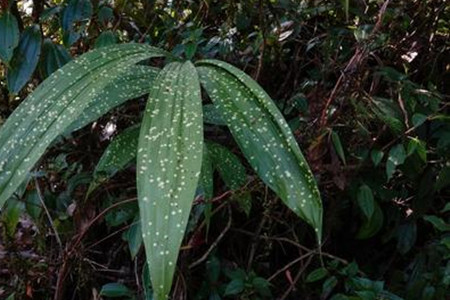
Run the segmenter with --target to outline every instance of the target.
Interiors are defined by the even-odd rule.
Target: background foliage
[[[212,1],[120,1],[71,0],[65,1],[2,1],[0,23],[0,123],[45,78],[74,57],[91,49],[111,44],[135,41],[160,47],[189,59],[219,58],[245,70],[267,90],[287,119],[316,176],[324,204],[324,237],[321,252],[316,248],[313,233],[268,190],[249,168],[220,117],[205,98],[206,135],[211,163],[207,172],[213,172],[215,181],[203,185],[202,197],[196,199],[180,257],[173,292],[173,299],[400,299],[445,299],[450,293],[450,204],[450,118],[449,114],[450,58],[449,54],[450,6],[446,0],[422,1],[294,1],[284,0]],[[0,265],[0,297],[5,298],[15,292],[16,299],[94,299],[111,297],[144,299],[144,292],[150,289],[137,217],[134,156],[111,161],[102,154],[133,137],[133,130],[123,130],[141,121],[145,98],[126,103],[93,124],[58,140],[30,176],[30,180],[9,200],[1,216]]]

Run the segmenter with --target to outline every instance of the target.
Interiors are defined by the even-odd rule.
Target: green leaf
[[[18,23],[16,19],[10,12],[6,11],[0,17],[0,59],[7,63],[12,59],[14,49],[18,46],[20,35],[18,27]]]
[[[24,207],[23,202],[20,201],[15,198],[11,197],[7,202],[5,206],[4,210],[2,210],[2,222],[4,225],[7,233],[9,237],[13,237],[15,233],[20,217],[21,213],[24,211]]]
[[[95,99],[86,107],[82,115],[73,122],[65,131],[67,133],[77,130],[94,121],[112,109],[122,104],[127,100],[139,97],[149,93],[149,88],[159,72],[159,69],[142,65],[135,65],[128,68],[105,87],[103,92],[97,95]]]
[[[329,299],[331,300],[349,300],[351,299],[347,296],[342,294],[336,294],[332,296],[333,297]],[[359,300],[359,298],[357,299]]]
[[[261,277],[256,277],[252,280],[252,284],[256,292],[262,296],[266,297],[270,297],[272,296],[269,286],[270,288],[270,283],[265,279]]]
[[[116,136],[108,146],[98,162],[93,175],[93,180],[88,189],[87,196],[98,187],[102,183],[103,183],[113,176],[119,171],[125,168],[131,161],[135,161],[140,128],[139,126],[133,126],[125,130],[120,134]]]
[[[402,121],[402,115],[401,111],[396,102],[391,99],[387,99],[378,97],[372,100],[373,105],[372,108],[373,111],[379,119],[387,124],[391,129],[394,133],[399,134],[401,133],[406,129]]]
[[[445,223],[442,219],[436,216],[432,215],[427,215],[423,217],[424,220],[432,224],[435,229],[442,232],[446,232],[450,231],[450,224]]]
[[[276,106],[262,88],[247,75],[229,64],[212,60],[200,61],[198,68],[201,82],[228,125],[230,130],[245,156],[253,168],[267,185],[278,194],[285,204],[314,228],[319,242],[321,241],[322,227],[322,206],[319,192],[314,178],[286,122]]]
[[[152,289],[150,275],[148,264],[146,262],[143,268],[141,277],[142,281],[145,299],[146,300],[153,300]]]
[[[409,156],[413,154],[413,153],[417,153],[421,160],[426,163],[427,161],[427,156],[426,147],[424,142],[416,138],[411,138],[408,144],[407,149],[407,156]]]
[[[374,165],[374,166],[378,166],[384,156],[384,152],[380,150],[376,149],[373,149],[371,152],[371,158]]]
[[[341,141],[338,134],[334,131],[331,131],[331,136],[334,148],[336,152],[337,153],[344,164],[345,166],[346,164],[345,154],[344,152]]]
[[[99,295],[102,296],[114,298],[123,297],[128,297],[132,296],[132,293],[130,289],[129,289],[124,285],[120,283],[109,283],[104,285],[103,285]]]
[[[54,44],[50,39],[45,39],[43,44],[42,53],[42,59],[40,65],[40,70],[45,78],[47,77],[63,66],[71,60],[71,56],[63,46]]]
[[[139,219],[139,214],[134,220],[130,227],[127,231],[124,232],[124,237],[125,239],[128,243],[128,245],[132,259],[135,259],[139,251],[143,241],[142,238],[142,234],[141,225]]]
[[[213,198],[214,192],[214,182],[213,178],[214,172],[212,160],[210,155],[209,155],[207,147],[205,142],[203,149],[203,154],[201,172],[199,181],[198,186],[198,192],[203,195],[205,203],[203,215],[204,215],[206,226],[206,232],[209,232],[210,221],[212,216],[212,204],[210,200]]]
[[[223,119],[216,107],[212,104],[206,104],[204,105],[203,106],[203,110],[204,122],[209,124],[216,125],[227,125],[227,124]]]
[[[441,209],[440,213],[445,213],[449,211],[450,211],[450,203],[446,203],[446,204],[442,210]]]
[[[68,64],[52,75],[39,86],[19,106],[0,129],[0,208],[22,182],[50,144],[71,124],[82,115],[86,107],[102,92],[104,88],[122,73],[131,65],[147,58],[163,55],[163,51],[146,45],[130,44],[124,44],[92,51],[81,56]]]
[[[437,177],[435,186],[437,190],[440,190],[446,187],[446,186],[450,185],[450,164],[448,161],[445,166],[441,169]]]
[[[355,292],[361,299],[368,300],[376,300],[376,293],[372,291],[355,291]]]
[[[427,119],[427,116],[419,113],[417,113],[412,116],[412,125],[413,123],[414,127],[418,127],[424,123]]]
[[[240,162],[239,158],[226,148],[216,143],[208,142],[206,144],[208,151],[209,156],[210,156],[214,166],[219,172],[221,177],[227,186],[232,190],[236,190],[242,187],[246,182],[247,177],[244,166]]]
[[[99,10],[97,16],[99,22],[104,24],[105,26],[108,22],[112,22],[114,19],[114,12],[112,8],[108,6],[104,5]]]
[[[45,21],[49,21],[57,14],[61,12],[62,7],[58,5],[56,6],[54,6],[46,8],[44,10],[40,15],[39,17],[40,23],[47,22]]]
[[[440,245],[441,244],[447,247],[447,249],[449,249],[450,251],[450,236],[445,236],[447,237],[442,237],[440,241]]]
[[[39,195],[36,189],[34,189],[27,194],[26,201],[26,210],[28,214],[35,222],[38,220],[42,210],[42,207],[41,202],[39,198]]]
[[[210,256],[210,257],[206,263],[207,276],[208,280],[212,283],[216,282],[219,280],[220,272],[220,263],[219,259],[215,256]]]
[[[7,83],[9,91],[14,94],[18,93],[30,78],[32,75],[36,67],[39,60],[41,49],[41,44],[42,42],[40,29],[38,25],[34,25],[27,28],[22,35],[18,47],[15,49],[13,58],[7,70]]]
[[[186,59],[191,60],[195,54],[197,50],[197,43],[195,42],[188,42],[188,43],[184,45],[184,50],[186,58]]]
[[[84,29],[84,26],[93,14],[93,8],[92,4],[90,0],[69,0],[67,6],[63,8],[61,19],[61,26],[63,30],[63,41],[65,46],[70,46],[80,38],[81,34]],[[74,27],[75,23],[77,23],[79,28]]]
[[[318,281],[324,278],[328,275],[328,270],[322,267],[314,270],[310,273],[308,275],[306,279],[306,282],[313,282]]]
[[[235,279],[239,279],[243,281],[247,279],[247,274],[243,269],[239,268],[232,270],[227,269],[225,273],[226,273],[226,276],[233,280]]]
[[[179,249],[183,238],[191,207],[196,191],[202,164],[203,142],[203,126],[200,87],[194,66],[189,61],[183,64],[175,62],[169,64],[160,72],[151,89],[140,132],[137,163],[137,185],[143,235],[150,272],[156,300],[167,298],[170,291]]]
[[[372,191],[368,186],[364,184],[360,187],[358,191],[357,198],[358,204],[368,221],[369,220],[370,220],[373,214],[375,205],[374,203],[374,199]]]
[[[374,202],[374,211],[371,218],[365,221],[361,227],[360,228],[356,236],[357,239],[367,239],[373,236],[380,230],[382,226],[384,221],[384,217],[383,212],[377,203],[378,202]]]
[[[239,205],[240,210],[244,212],[247,216],[247,218],[250,214],[252,206],[252,200],[251,193],[248,191],[246,191],[242,193],[238,193],[237,195],[233,195],[232,199],[237,201],[237,202]]]
[[[417,227],[416,222],[407,222],[409,223],[402,224],[398,227],[396,231],[397,243],[397,250],[402,254],[406,254],[414,245],[416,241],[417,237]]]
[[[404,162],[406,158],[406,153],[404,148],[402,144],[398,144],[391,148],[389,152],[388,159],[386,165],[386,171],[387,179],[390,180],[397,166],[402,165]]]
[[[202,165],[199,183],[199,186],[204,196],[205,200],[210,200],[213,196],[214,189],[213,178],[213,166],[212,157],[211,157],[206,144],[205,142],[203,149],[203,156]]]
[[[106,32],[102,32],[98,37],[95,42],[95,48],[99,48],[115,44],[117,43],[117,39],[115,34],[111,31],[104,31]]]
[[[329,278],[323,283],[322,290],[322,292],[321,299],[325,299],[329,296],[332,291],[336,286],[338,282],[337,278],[334,276],[333,276]]]
[[[241,279],[234,279],[228,284],[225,290],[225,296],[236,295],[244,291],[244,286],[245,288],[244,281]]]
[[[13,293],[9,295],[6,299],[7,300],[15,300],[15,293]]]

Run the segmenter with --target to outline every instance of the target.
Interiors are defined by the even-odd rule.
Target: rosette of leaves
[[[60,135],[82,127],[128,99],[148,93],[148,101],[143,116],[136,149],[131,150],[136,154],[137,183],[142,233],[155,299],[167,299],[170,292],[179,250],[185,231],[201,172],[204,143],[201,86],[207,92],[249,163],[262,180],[270,187],[291,210],[313,227],[320,244],[322,225],[322,208],[319,192],[314,178],[284,118],[266,92],[254,81],[242,71],[226,63],[213,60],[200,61],[195,64],[189,61],[182,62],[169,57],[164,50],[141,44],[123,44],[98,48],[69,62],[42,82],[18,107],[0,129],[0,203],[1,207],[12,196],[53,141]],[[160,70],[136,63],[158,56],[166,56],[169,62]]]

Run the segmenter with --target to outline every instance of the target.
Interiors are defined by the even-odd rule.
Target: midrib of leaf
[[[164,55],[162,51],[148,46],[133,44],[104,48],[84,55],[63,67],[60,71],[56,72],[40,85],[34,93],[28,97],[10,117],[0,131],[0,143],[3,147],[0,152],[0,207],[14,191],[51,142],[80,115],[92,99],[111,81],[125,71],[128,66],[147,58]],[[116,74],[110,74],[112,68]]]
[[[137,184],[143,235],[154,291],[154,299],[167,299],[170,289],[180,246],[182,241],[197,186],[200,173],[203,148],[203,126],[200,90],[199,84],[195,69],[190,62],[169,64],[159,74],[150,93],[148,102],[141,127],[138,150],[137,165]]]
[[[218,109],[222,114],[238,144],[251,165],[267,185],[273,189],[288,206],[298,215],[310,224],[315,230],[320,244],[322,222],[322,212],[320,196],[313,176],[284,118],[270,98],[259,85],[244,73],[228,64],[212,60],[198,62],[198,70],[201,82]]]

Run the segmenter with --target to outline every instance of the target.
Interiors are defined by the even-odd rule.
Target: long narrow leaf
[[[90,102],[83,112],[83,114],[72,123],[64,132],[69,133],[79,129],[94,121],[112,109],[122,104],[127,100],[139,97],[148,94],[151,84],[156,77],[160,69],[142,65],[133,65],[125,70],[123,73],[118,76],[109,84],[105,87],[103,92],[97,95],[94,100]]]
[[[228,64],[212,60],[200,61],[198,69],[200,80],[202,84],[227,123],[231,132],[251,165],[267,185],[276,192],[289,208],[306,221],[315,229],[317,237],[320,244],[322,225],[322,208],[320,196],[314,177],[293,136],[284,118],[270,98],[259,85],[243,72]]]
[[[137,163],[137,185],[143,236],[151,278],[156,300],[167,299],[170,290],[179,250],[184,234],[198,182],[201,169],[203,146],[203,126],[200,87],[196,71],[193,65],[189,61],[183,64],[174,62],[168,65],[160,72],[150,92],[149,99],[141,127],[141,131],[139,139]]]
[[[14,112],[0,129],[0,208],[14,192],[53,140],[78,118],[93,99],[111,82],[131,65],[147,58],[164,55],[163,51],[149,46],[136,44],[126,44],[102,48],[83,55],[63,67],[53,74],[38,87]]]

